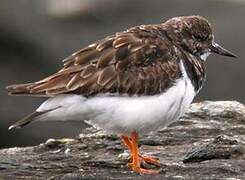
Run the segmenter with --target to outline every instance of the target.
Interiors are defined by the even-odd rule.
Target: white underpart
[[[135,97],[101,95],[95,97],[87,98],[77,95],[61,95],[50,99],[45,102],[36,110],[40,112],[60,106],[60,108],[40,116],[39,120],[72,120],[87,121],[91,124],[99,127],[113,133],[131,133],[132,131],[136,131],[140,133],[144,133],[156,130],[167,126],[178,119],[188,108],[196,94],[190,80],[187,75],[184,66],[181,60],[180,66],[183,76],[175,82],[175,84],[165,92],[159,95]]]
[[[205,52],[204,54],[200,55],[200,58],[204,61],[206,61],[207,57],[212,53],[209,52]]]

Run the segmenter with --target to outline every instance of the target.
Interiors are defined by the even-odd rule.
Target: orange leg
[[[132,151],[132,143],[130,139],[129,139],[127,135],[122,135],[121,137],[123,142],[128,148],[130,151],[131,153]]]
[[[131,168],[132,168],[132,170],[139,173],[154,174],[158,173],[158,171],[141,168],[141,161],[143,160],[146,162],[153,164],[159,165],[160,163],[159,161],[153,158],[148,156],[144,156],[140,155],[138,145],[138,134],[135,132],[133,132],[132,134],[131,141],[126,135],[122,135],[122,139],[125,145],[127,146],[131,153],[131,156],[132,162],[127,165]]]
[[[139,155],[140,159],[147,163],[154,164],[152,165],[160,166],[160,161],[157,159],[151,156],[143,155],[142,156],[139,152]],[[129,149],[131,154],[132,154],[132,143],[130,139],[129,139],[127,135],[122,135],[122,137],[121,137],[123,142],[128,148]],[[129,159],[132,159],[132,155],[131,158]]]

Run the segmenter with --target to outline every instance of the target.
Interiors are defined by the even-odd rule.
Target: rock
[[[245,152],[245,146],[240,145],[237,140],[227,136],[223,135],[218,135],[213,141],[208,143],[208,144],[197,148],[190,152],[185,156],[183,161],[184,163],[193,162],[199,162],[207,160],[218,159],[224,159],[239,158],[240,156],[244,156]]]
[[[0,179],[51,179],[49,180],[64,179],[72,180],[81,179],[149,179],[147,178],[157,179],[245,179],[245,106],[235,101],[222,101],[216,102],[207,101],[193,104],[186,114],[177,122],[172,124],[169,128],[140,137],[140,148],[142,152],[159,158],[161,162],[160,172],[157,176],[141,175],[134,173],[128,169],[126,165],[129,158],[128,152],[122,144],[120,138],[115,135],[111,135],[101,130],[90,128],[83,131],[77,139],[51,139],[42,144],[32,147],[18,147],[0,150]],[[147,167],[156,168],[152,165],[146,164]]]

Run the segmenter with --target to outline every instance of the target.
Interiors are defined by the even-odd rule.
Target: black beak
[[[227,50],[218,44],[217,43],[213,43],[213,44],[210,49],[210,52],[218,54],[225,56],[234,57],[236,58],[237,56],[233,53]]]

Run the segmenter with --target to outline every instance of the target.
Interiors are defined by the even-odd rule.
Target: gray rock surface
[[[0,150],[0,180],[5,179],[67,179],[71,180],[86,179],[178,179],[245,179],[245,106],[235,101],[221,101],[217,102],[205,101],[205,102],[193,104],[187,113],[177,122],[171,125],[170,127],[148,135],[141,136],[140,143],[142,152],[159,157],[161,162],[160,173],[154,176],[146,175],[140,175],[132,172],[127,168],[128,154],[117,135],[109,135],[102,131],[91,128],[87,129],[76,139],[50,139],[44,143],[33,147],[18,147]],[[157,168],[147,164],[151,168]]]

